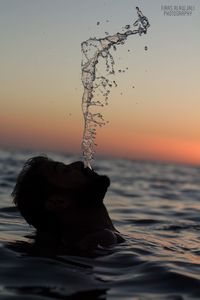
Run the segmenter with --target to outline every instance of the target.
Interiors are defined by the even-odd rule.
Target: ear
[[[45,206],[49,211],[58,212],[69,207],[71,203],[71,199],[68,198],[63,196],[57,195],[51,195],[46,202]]]

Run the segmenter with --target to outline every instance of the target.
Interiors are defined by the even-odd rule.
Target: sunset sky
[[[145,16],[147,16],[151,25],[147,34],[130,36],[124,45],[117,46],[117,52],[112,52],[115,62],[115,74],[113,78],[119,86],[112,89],[109,99],[109,105],[101,110],[109,124],[97,130],[97,155],[106,155],[127,157],[135,159],[146,159],[200,164],[200,37],[199,33],[200,23],[200,2],[193,0],[186,1],[168,0],[161,1],[153,0],[83,0],[0,0],[0,105],[0,146],[14,146],[26,148],[58,150],[66,152],[81,152],[80,144],[82,139],[83,123],[81,104],[83,89],[81,82],[81,42],[91,37],[104,37],[106,31],[111,35],[121,31],[122,27],[135,21],[137,17],[135,7],[139,6]],[[193,7],[191,16],[165,16],[161,6],[189,5]],[[127,68],[126,72],[117,72]]]

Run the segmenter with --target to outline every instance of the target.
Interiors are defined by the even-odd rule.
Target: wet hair
[[[56,231],[58,227],[58,224],[55,216],[45,208],[45,202],[47,201],[49,193],[49,184],[44,176],[41,171],[42,164],[53,161],[46,156],[37,156],[27,160],[23,168],[19,174],[17,178],[16,184],[12,193],[13,201],[26,221],[37,229],[43,231]]]

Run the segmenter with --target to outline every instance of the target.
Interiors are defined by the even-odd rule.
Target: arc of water
[[[133,24],[133,26],[138,28],[131,30],[129,26],[124,27],[129,29],[122,33],[117,33],[111,36],[107,36],[103,38],[91,38],[81,43],[81,49],[83,57],[81,65],[82,73],[81,77],[84,90],[82,98],[82,108],[84,120],[84,128],[83,133],[82,146],[83,158],[85,167],[91,168],[91,162],[93,158],[95,151],[94,149],[96,145],[95,143],[96,129],[98,126],[102,127],[106,123],[101,113],[92,113],[90,109],[93,106],[103,106],[108,104],[108,95],[113,84],[104,76],[97,77],[96,74],[98,61],[100,57],[104,58],[106,61],[106,69],[109,74],[114,74],[114,60],[112,56],[109,51],[112,46],[118,45],[124,43],[128,36],[136,34],[142,35],[147,33],[147,29],[150,25],[148,20],[142,13],[138,7],[136,7],[138,18]],[[93,99],[93,95],[96,88],[101,88],[100,90],[103,99],[100,101],[96,101]],[[98,81],[96,85],[94,81]],[[113,81],[114,85],[116,83]]]

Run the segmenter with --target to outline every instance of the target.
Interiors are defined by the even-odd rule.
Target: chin
[[[110,185],[110,180],[108,176],[104,175],[100,175],[98,180],[99,182],[100,187],[104,189],[106,188],[106,191],[107,189]]]
[[[83,171],[87,179],[87,184],[86,191],[85,191],[87,195],[88,203],[94,203],[99,204],[103,202],[103,199],[105,195],[110,184],[110,180],[108,176],[104,175],[100,175],[95,172],[95,171],[88,168],[85,168]]]
[[[104,175],[97,175],[97,173],[91,181],[89,187],[88,185],[87,197],[90,203],[92,203],[96,205],[103,203],[103,198],[104,200],[105,195],[110,184],[110,180],[108,176]]]

